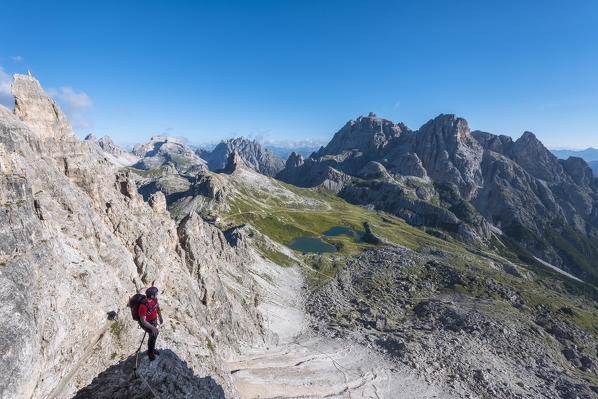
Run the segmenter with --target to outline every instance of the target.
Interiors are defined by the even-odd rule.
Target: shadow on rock
[[[151,398],[155,396],[162,398],[195,398],[224,399],[225,395],[222,387],[209,376],[201,378],[195,375],[192,369],[171,350],[162,350],[153,362],[149,361],[145,353],[140,353],[139,358],[138,377],[134,376],[135,357],[134,355],[110,367],[101,373],[87,386],[78,391],[74,398],[78,399],[91,398],[121,398],[140,399]],[[151,385],[151,391],[148,386],[145,381]]]

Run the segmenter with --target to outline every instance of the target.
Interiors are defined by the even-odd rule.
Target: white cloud
[[[46,89],[48,95],[58,101],[63,107],[65,112],[73,127],[78,128],[89,128],[93,127],[93,124],[87,113],[91,108],[93,104],[90,98],[85,92],[81,91],[77,93],[72,87],[62,87],[58,90],[53,88]]]
[[[21,56],[12,56],[10,57],[14,62],[18,62],[23,61],[23,57]]]
[[[394,105],[394,109],[398,109],[400,106],[400,102],[401,101],[397,100]]]
[[[12,77],[4,71],[3,67],[0,65],[0,103],[10,109],[12,109],[14,105],[14,99],[11,93]]]
[[[65,107],[69,107],[73,108],[80,109],[88,108],[92,106],[92,102],[88,95],[84,92],[76,93],[72,87],[63,87],[59,90],[57,90],[52,88],[47,90],[48,94],[49,95],[63,101]]]

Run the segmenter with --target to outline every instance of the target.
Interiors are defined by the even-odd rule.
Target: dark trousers
[[[155,348],[155,344],[157,339],[157,334],[156,336],[152,335],[152,334],[151,330],[142,325],[141,324],[142,329],[148,333],[149,334],[148,345],[148,351],[152,352]],[[157,318],[156,319],[147,322],[149,323],[155,327],[157,327]]]

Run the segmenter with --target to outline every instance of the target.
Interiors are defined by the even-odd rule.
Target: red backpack
[[[154,310],[157,305],[156,302],[152,308],[150,306],[146,299],[145,295],[138,293],[134,295],[129,299],[128,307],[130,307],[133,320],[138,321],[140,320],[139,315],[139,307],[142,303],[146,307],[148,316]]]

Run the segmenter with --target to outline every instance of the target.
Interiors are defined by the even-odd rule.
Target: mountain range
[[[415,131],[400,123],[396,124],[371,114],[346,124],[325,147],[306,159],[296,154],[290,156],[277,178],[301,187],[325,187],[350,202],[395,214],[415,226],[440,230],[433,234],[453,234],[472,241],[491,240],[493,236],[506,238],[511,244],[520,247],[521,256],[537,257],[595,284],[598,280],[598,270],[594,260],[598,254],[598,181],[585,160],[574,157],[559,161],[531,132],[526,132],[517,140],[480,131],[470,132],[467,121],[454,115],[441,115],[431,120]]]

